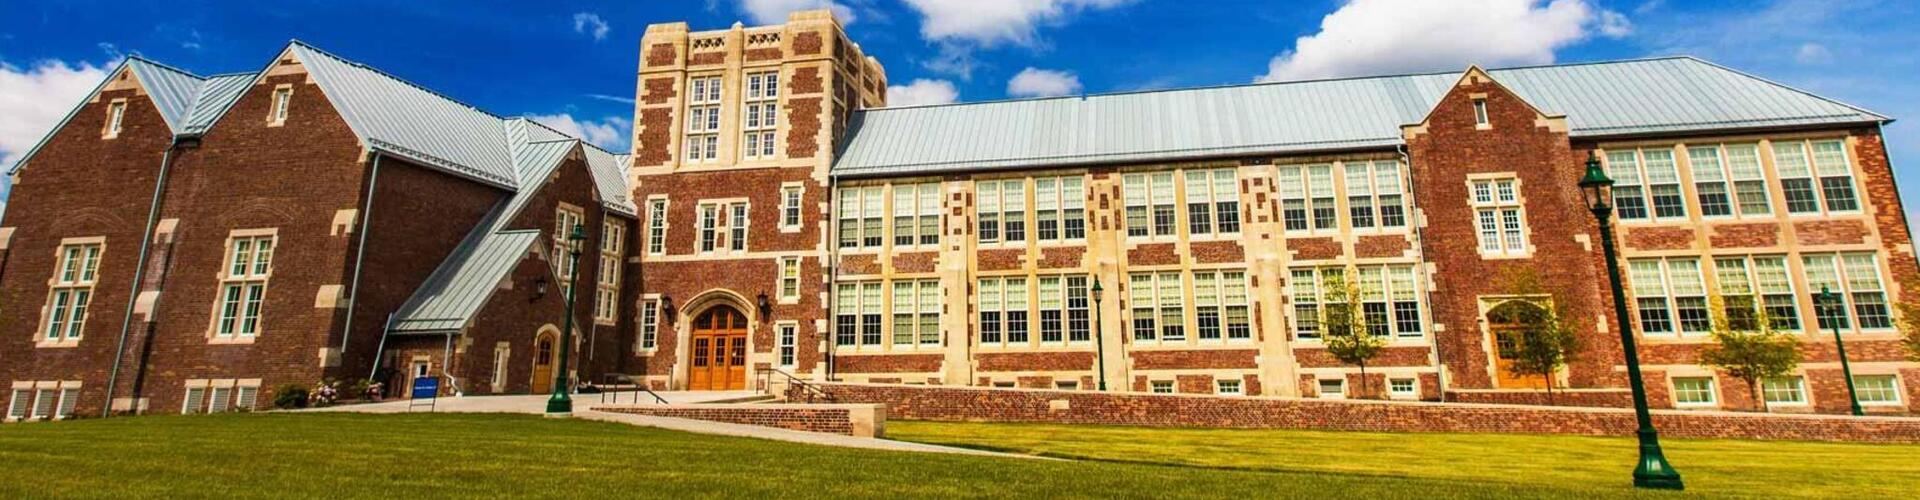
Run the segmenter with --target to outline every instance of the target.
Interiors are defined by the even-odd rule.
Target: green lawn
[[[1556,485],[1588,489],[1600,494],[1621,493],[1637,454],[1633,439],[1559,436],[1467,434],[1407,434],[1274,430],[1168,429],[1129,427],[918,422],[888,422],[887,434],[895,439],[1114,463],[1176,464],[1212,470],[1299,472],[1492,485]],[[1682,474],[1690,493],[1714,496],[1912,498],[1920,489],[1920,446],[1767,441],[1665,439],[1662,445],[1669,459]]]
[[[1102,459],[1062,461],[855,450],[702,435],[595,422],[506,415],[257,414],[208,416],[162,416],[0,426],[0,498],[81,497],[259,497],[398,498],[415,497],[770,497],[1325,498],[1331,496],[1394,498],[1510,497],[1606,498],[1636,495],[1621,479],[1631,452],[1625,441],[1550,437],[1395,435],[1238,431],[1151,430],[1119,428],[889,422],[889,431],[899,437]],[[1917,448],[1773,443],[1693,442],[1673,445],[1674,458],[1698,493],[1769,495],[1780,491],[1816,495],[1824,491],[1747,489],[1761,482],[1823,484],[1848,481],[1856,495],[1896,498],[1915,491]],[[1811,471],[1786,482],[1789,463]],[[1494,458],[1471,458],[1498,453],[1504,468],[1486,469]],[[1843,466],[1867,473],[1840,477]],[[1751,470],[1755,481],[1733,479]],[[1528,476],[1547,486],[1523,484]]]

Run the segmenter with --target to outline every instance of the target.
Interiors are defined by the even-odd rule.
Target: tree
[[[1920,303],[1908,300],[1897,302],[1896,307],[1900,314],[1899,327],[1903,334],[1903,344],[1907,350],[1908,358],[1915,361],[1920,361]],[[1920,279],[1908,279],[1903,281],[1902,290],[1920,290]]]
[[[1361,384],[1359,395],[1370,395],[1366,370],[1367,363],[1379,354],[1386,344],[1384,336],[1375,333],[1360,303],[1361,291],[1341,274],[1330,274],[1323,282],[1321,294],[1323,306],[1320,310],[1320,320],[1323,344],[1329,353],[1341,363],[1359,366]]]
[[[1768,411],[1761,385],[1767,379],[1783,376],[1794,370],[1801,360],[1798,337],[1775,330],[1774,321],[1768,315],[1764,307],[1756,307],[1751,301],[1744,298],[1735,301],[1736,312],[1741,316],[1752,312],[1755,321],[1729,321],[1724,299],[1716,295],[1709,300],[1713,312],[1712,344],[1706,345],[1699,354],[1700,364],[1712,367],[1746,383],[1753,394],[1757,411]]]
[[[1507,368],[1516,376],[1540,376],[1546,384],[1549,404],[1554,402],[1554,375],[1572,361],[1576,360],[1582,347],[1578,330],[1558,310],[1560,306],[1545,307],[1530,303],[1516,308],[1514,320],[1521,326],[1515,343],[1515,356]]]

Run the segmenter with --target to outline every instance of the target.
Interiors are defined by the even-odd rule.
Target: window
[[[216,338],[228,339],[253,337],[259,333],[264,292],[271,270],[271,262],[275,241],[274,235],[259,236],[236,236],[229,239],[228,246],[227,266],[223,275],[214,333]]]
[[[777,334],[778,360],[781,367],[791,368],[796,365],[797,349],[797,324],[789,323],[776,324]]]
[[[573,272],[577,262],[572,258],[570,252],[577,249],[570,240],[570,236],[576,227],[584,228],[584,217],[581,211],[567,207],[562,207],[556,210],[556,223],[554,231],[549,235],[553,248],[552,258],[554,267],[559,278],[562,289],[569,285],[574,278]]]
[[[1321,295],[1321,281],[1330,278],[1338,279],[1342,274],[1342,270],[1335,268],[1319,269],[1306,268],[1291,270],[1289,287],[1294,311],[1294,330],[1297,338],[1303,340],[1316,339],[1320,338],[1319,323],[1319,311]]]
[[[102,252],[102,243],[83,243],[79,244],[67,244],[60,247],[57,267],[49,297],[48,318],[44,332],[44,342],[75,342],[80,339],[88,314]]]
[[[614,220],[609,220],[603,224],[596,294],[596,321],[601,324],[614,324],[618,318],[620,280],[623,269],[624,251],[624,234],[625,226]]]
[[[109,113],[107,129],[105,133],[105,138],[114,138],[120,133],[123,127],[123,120],[126,107],[126,101],[117,100],[109,104]]]
[[[1816,141],[1777,141],[1772,144],[1775,164],[1786,199],[1788,212],[1792,214],[1820,214],[1823,208],[1828,212],[1851,212],[1860,210],[1844,145],[1841,140],[1820,140]]]
[[[1482,98],[1472,99],[1472,103],[1476,126],[1480,127],[1489,126],[1489,121],[1486,99]]]
[[[685,161],[691,163],[713,161],[717,159],[720,122],[721,77],[716,76],[691,77],[689,81],[687,132],[685,139],[686,150]]]
[[[1024,179],[991,181],[976,181],[976,190],[979,201],[976,210],[979,227],[978,242],[984,244],[1002,242],[1014,243],[1026,241],[1026,188]]]
[[[731,250],[737,252],[746,251],[749,226],[748,207],[747,203],[736,203],[729,205],[731,216],[728,226],[729,230],[729,245]]]
[[[639,328],[641,333],[640,348],[644,350],[654,349],[657,345],[658,330],[660,321],[659,315],[660,311],[660,298],[649,298],[642,302]]]
[[[882,291],[880,282],[838,283],[835,299],[836,314],[835,321],[835,345],[856,346],[882,346],[882,314],[881,307]]]
[[[1335,187],[1332,180],[1332,167],[1328,165],[1314,165],[1306,168],[1308,183],[1307,187],[1310,200],[1312,227],[1316,230],[1337,230],[1337,213],[1335,193]]]
[[[1171,236],[1175,235],[1174,174],[1170,172],[1130,174],[1123,177],[1123,185],[1126,209],[1128,237]]]
[[[1061,390],[1077,390],[1079,386],[1078,381],[1068,380],[1063,380],[1061,381],[1056,381],[1055,384],[1056,389]]]
[[[1524,210],[1518,199],[1518,180],[1511,178],[1475,180],[1471,182],[1471,202],[1476,214],[1476,221],[1480,251],[1484,255],[1522,256],[1528,254],[1528,248]]]
[[[1744,217],[1771,215],[1770,198],[1758,156],[1757,144],[1737,144],[1721,146],[1713,145],[1688,147],[1688,156],[1703,217],[1724,217],[1737,215]]]
[[[1737,331],[1752,330],[1758,328],[1759,313],[1764,312],[1773,329],[1779,331],[1798,331],[1800,327],[1797,303],[1783,256],[1763,256],[1737,257],[1719,257],[1715,259],[1715,272],[1723,302],[1723,312],[1730,328]]]
[[[1282,205],[1282,217],[1286,231],[1306,231],[1310,229],[1307,206],[1305,185],[1302,180],[1302,169],[1298,167],[1282,167],[1278,169],[1277,179],[1278,192]]]
[[[894,319],[893,333],[895,347],[909,347],[916,344],[929,345],[939,345],[939,329],[940,301],[941,297],[938,278],[921,280],[894,280],[893,285],[893,300],[891,305]]]
[[[1044,241],[1076,240],[1085,239],[1085,198],[1084,181],[1081,176],[1035,178],[1035,222],[1037,239]]]
[[[732,203],[703,203],[698,206],[698,220],[699,252],[706,253],[721,250],[743,253],[746,249],[749,226],[748,206],[744,201]]]
[[[1652,220],[1686,218],[1686,205],[1681,188],[1673,150],[1669,148],[1648,148],[1636,150],[1611,151],[1607,153],[1608,174],[1616,180],[1613,190],[1615,205],[1622,220],[1649,220],[1648,198],[1651,198]]]
[[[1087,342],[1091,338],[1088,303],[1088,278],[1084,276],[1043,276],[1038,279],[1038,305],[1040,341],[1047,344],[1059,344],[1065,342]]]
[[[26,420],[30,415],[29,410],[32,405],[33,391],[29,388],[21,388],[17,387],[11,390],[11,395],[7,413],[5,419],[8,421],[19,421]]]
[[[1400,170],[1398,161],[1375,161],[1371,162],[1346,162],[1344,167],[1350,222],[1353,228],[1360,229],[1405,227],[1406,221]]]
[[[1361,266],[1356,269],[1362,310],[1371,334],[1381,336],[1418,337],[1423,334],[1415,271],[1413,265],[1386,265],[1382,266]]]
[[[980,344],[985,345],[995,345],[1010,346],[1030,343],[1029,300],[1029,279],[1022,277],[1006,278],[982,278],[979,282],[980,298]]]
[[[506,392],[509,375],[508,371],[510,364],[510,348],[505,345],[497,345],[494,354],[492,373],[490,384],[494,392]]]
[[[1165,380],[1150,381],[1151,392],[1157,394],[1170,394],[1175,392],[1174,387],[1174,382]]]
[[[882,185],[841,189],[837,209],[839,213],[838,220],[839,243],[841,248],[879,247],[882,239],[880,223],[882,210]]]
[[[229,381],[220,382],[203,380],[189,380],[186,385],[186,396],[183,401],[182,414],[219,413],[234,411],[250,411],[256,408],[259,380],[235,382]]]
[[[937,183],[893,185],[894,199],[893,203],[894,217],[894,246],[926,245],[930,246],[937,245],[939,240],[940,185]]]
[[[667,199],[650,199],[647,213],[648,225],[647,254],[652,255],[663,255],[665,251],[666,221],[667,213]]]
[[[1631,291],[1638,309],[1642,333],[1650,335],[1703,335],[1711,330],[1711,317],[1698,260],[1693,258],[1629,259],[1629,268]]]
[[[745,98],[743,124],[743,157],[750,160],[759,159],[773,159],[775,155],[775,132],[777,125],[778,103],[778,73],[773,71],[750,73],[746,75],[747,86]]]
[[[779,299],[783,302],[797,301],[800,297],[801,265],[800,257],[790,256],[779,258]]]
[[[1183,283],[1180,272],[1141,272],[1131,273],[1129,291],[1135,340],[1145,342],[1157,341],[1168,342],[1182,342],[1186,340],[1184,313]]]
[[[1895,375],[1859,375],[1854,377],[1855,387],[1860,404],[1881,404],[1896,405],[1900,403],[1899,388]]]
[[[1226,338],[1234,340],[1247,340],[1251,338],[1251,331],[1247,295],[1246,272],[1236,271],[1197,271],[1193,273],[1196,335],[1200,340],[1220,340],[1224,332]]]
[[[1089,316],[1089,307],[1090,295],[1088,287],[1088,278],[1084,276],[1067,276],[1066,281],[1067,327],[1069,341],[1079,343],[1091,341],[1091,334]]]
[[[1762,383],[1762,391],[1765,401],[1770,404],[1806,404],[1806,396],[1804,392],[1804,379],[1797,376],[1765,379]]]
[[[1318,379],[1319,397],[1329,399],[1345,399],[1344,388],[1344,379],[1339,379]]]
[[[1417,389],[1416,380],[1411,378],[1395,378],[1389,380],[1389,388],[1390,396],[1397,397],[1417,397]]]
[[[1681,378],[1677,377],[1671,380],[1676,406],[1712,406],[1716,404],[1714,385],[1714,379],[1707,377],[1689,377]]]
[[[1238,380],[1216,380],[1216,394],[1225,395],[1242,395],[1242,381]]]
[[[276,124],[284,123],[288,115],[288,111],[292,89],[290,86],[285,88],[277,88],[273,93],[273,106],[270,121]]]
[[[37,382],[16,382],[11,392],[11,397],[4,420],[9,421],[50,420],[62,420],[72,418],[79,399],[81,384],[77,381],[41,381]]]
[[[781,229],[786,230],[798,230],[802,223],[802,210],[804,187],[797,185],[782,186],[781,221]]]
[[[1231,168],[1208,170],[1189,170],[1185,172],[1185,186],[1190,235],[1212,234],[1234,234],[1240,232],[1239,198],[1236,183],[1236,170]]]
[[[1815,303],[1817,326],[1820,330],[1849,329],[1856,324],[1860,330],[1884,330],[1893,328],[1888,304],[1882,283],[1875,253],[1814,254],[1803,257],[1809,291],[1829,290],[1841,298],[1838,304]]]

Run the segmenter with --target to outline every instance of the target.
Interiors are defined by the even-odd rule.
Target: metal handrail
[[[623,385],[629,385],[635,388],[633,403],[638,404],[640,391],[652,396],[656,403],[662,405],[669,404],[668,400],[654,391],[645,384],[635,380],[630,376],[623,374],[606,374],[602,380],[606,380],[603,385],[608,389],[603,389],[600,394],[601,403],[605,403],[610,392],[613,398],[613,404],[618,404],[618,391],[606,390]]]
[[[772,387],[773,375],[777,374],[781,376],[790,387],[799,387],[806,403],[814,403],[818,399],[832,402],[836,399],[829,393],[817,386],[797,377],[790,373],[772,367],[763,367],[755,370],[761,379],[760,387],[762,392],[772,396]]]

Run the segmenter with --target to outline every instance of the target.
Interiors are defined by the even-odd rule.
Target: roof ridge
[[[126,56],[129,61],[137,61],[152,65],[158,68],[171,71],[177,73],[202,81],[206,80],[207,78],[181,68],[174,66],[136,54]]]
[[[366,70],[450,102],[467,108],[499,120],[506,120],[503,117],[430,88],[369,65],[337,55],[319,47],[297,39],[290,39],[290,44],[304,47],[319,54],[360,69]]]
[[[1875,116],[1892,122],[1891,117],[1847,102],[1817,94],[1795,87],[1708,60],[1688,55],[1675,56],[1690,60],[1717,69],[1729,72],[1775,86],[1816,99],[1830,102],[1869,115]]]
[[[523,114],[520,116],[504,119],[510,121],[517,120],[525,122],[532,125],[537,126],[564,137],[568,137],[579,141],[585,146],[610,154],[614,153],[598,146],[585,139],[568,134],[538,121],[529,116]],[[531,142],[544,142],[542,141],[528,141]]]

